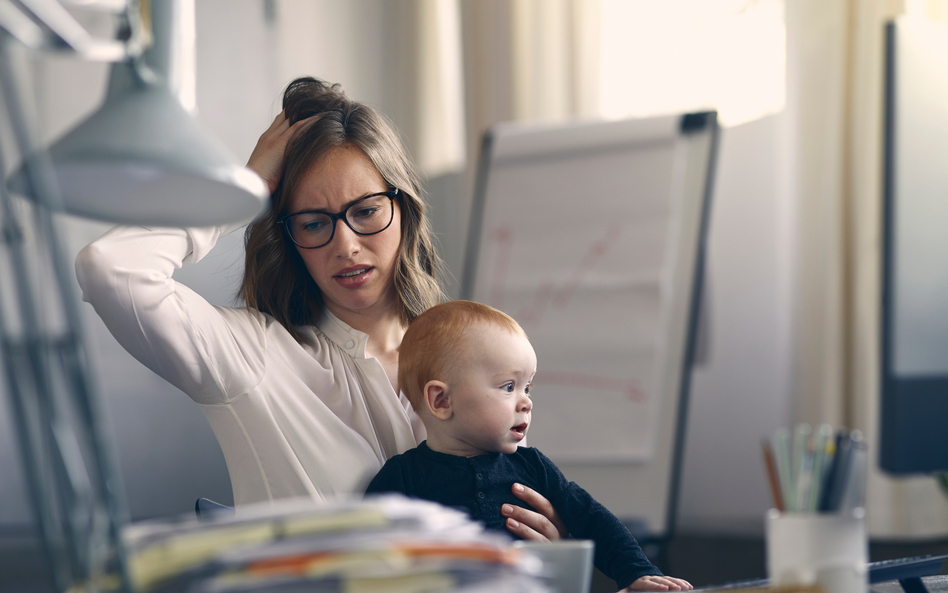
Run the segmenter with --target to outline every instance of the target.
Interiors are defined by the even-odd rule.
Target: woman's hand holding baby
[[[567,538],[569,533],[556,511],[548,500],[534,490],[519,484],[513,484],[512,491],[514,496],[530,505],[536,512],[514,505],[506,504],[501,506],[501,514],[506,518],[506,527],[513,534],[525,540],[542,541],[554,541]]]
[[[532,489],[516,483],[512,486],[512,493],[538,511],[536,512],[515,505],[503,504],[501,510],[502,515],[506,517],[506,526],[509,531],[525,540],[544,541],[552,541],[569,538],[569,533],[553,506],[547,499]],[[693,589],[692,585],[685,580],[673,577],[647,575],[640,578],[618,593],[630,593],[634,591],[685,591]]]
[[[634,591],[685,591],[693,588],[690,583],[682,579],[672,577],[647,575],[640,578],[618,593],[628,593]]]

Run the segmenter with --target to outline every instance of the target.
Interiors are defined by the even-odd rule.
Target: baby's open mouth
[[[522,433],[527,431],[528,424],[526,423],[522,423],[511,428],[513,431]]]

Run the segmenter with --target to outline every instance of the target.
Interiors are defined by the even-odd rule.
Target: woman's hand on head
[[[281,111],[276,117],[268,128],[260,137],[247,163],[247,167],[257,173],[267,184],[271,194],[275,191],[283,174],[284,154],[288,141],[298,129],[318,116],[301,120],[291,125],[285,116],[285,112]]]
[[[520,484],[514,484],[511,489],[514,496],[530,505],[536,512],[514,505],[506,504],[502,505],[501,513],[506,519],[506,527],[513,534],[525,540],[544,541],[554,541],[567,538],[569,533],[553,506],[547,499],[535,491]]]
[[[693,588],[689,582],[675,577],[659,576],[647,575],[640,578],[618,593],[628,593],[638,591],[687,591]]]

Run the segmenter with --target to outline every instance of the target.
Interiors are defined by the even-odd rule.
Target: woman
[[[247,165],[270,185],[272,208],[247,228],[245,273],[242,290],[246,308],[215,307],[171,277],[175,268],[201,259],[230,228],[115,228],[80,252],[75,266],[83,293],[117,339],[137,359],[190,396],[202,408],[224,452],[237,505],[307,494],[317,500],[360,492],[386,460],[424,440],[424,428],[397,386],[397,349],[409,321],[442,298],[436,279],[437,260],[417,177],[394,132],[374,110],[347,98],[340,88],[309,77],[291,82],[284,94],[283,111],[261,137]],[[548,501],[530,490],[515,486],[515,494],[541,512],[537,514],[517,507],[505,508],[509,531],[527,539],[557,539],[564,531]]]

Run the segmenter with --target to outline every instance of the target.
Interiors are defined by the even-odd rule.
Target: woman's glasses
[[[281,225],[293,243],[304,249],[315,249],[328,244],[334,236],[337,220],[343,220],[352,231],[360,235],[372,235],[383,231],[389,227],[394,217],[393,199],[399,194],[398,188],[391,191],[377,193],[365,197],[353,203],[341,213],[333,214],[317,211],[308,211],[285,215],[276,222]]]

